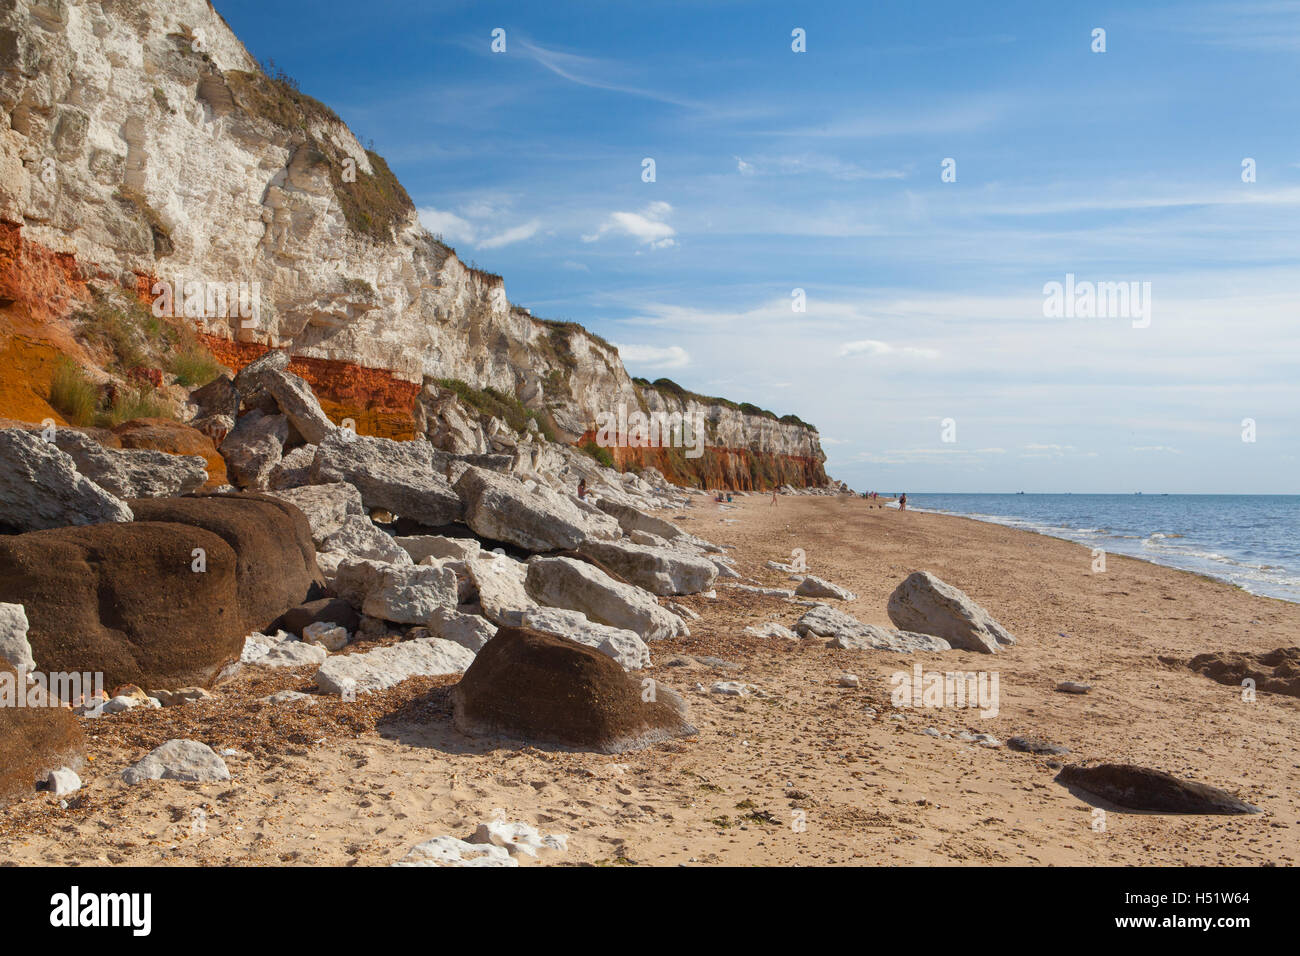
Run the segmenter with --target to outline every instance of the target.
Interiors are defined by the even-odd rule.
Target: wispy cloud
[[[690,364],[690,357],[686,350],[677,345],[665,347],[635,344],[614,344],[624,362],[652,369],[672,369],[685,367]]]
[[[535,218],[521,224],[496,232],[494,222],[474,222],[469,218],[447,210],[441,210],[434,207],[425,207],[417,210],[421,225],[450,244],[468,244],[477,249],[487,250],[496,249],[532,238],[541,228],[541,221]],[[463,211],[470,217],[489,216],[495,215],[488,208],[471,206]]]
[[[566,52],[526,40],[515,40],[515,46],[548,71],[573,83],[591,88],[626,94],[692,109],[701,108],[703,104],[658,90],[634,85],[620,81],[613,76],[619,70],[619,65],[595,58]]]
[[[610,214],[595,233],[581,236],[584,242],[594,242],[611,233],[629,236],[652,249],[667,248],[676,244],[674,228],[663,220],[672,212],[672,206],[668,202],[657,201],[651,203],[638,212],[621,211]]]
[[[840,346],[837,353],[839,357],[858,355],[880,356],[897,355],[929,359],[938,358],[940,353],[936,349],[912,347],[908,346],[898,347],[879,340],[858,340],[845,343]]]

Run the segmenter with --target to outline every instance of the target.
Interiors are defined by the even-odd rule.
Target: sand
[[[312,672],[245,672],[210,701],[87,722],[92,760],[83,773],[88,785],[65,809],[46,794],[0,813],[0,861],[34,864],[246,865],[283,864],[385,865],[436,835],[468,836],[479,821],[503,815],[570,838],[567,852],[524,865],[824,865],[828,864],[1291,865],[1300,857],[1299,699],[1261,693],[1256,701],[1183,667],[1159,661],[1221,650],[1265,651],[1300,644],[1300,605],[1255,596],[1206,578],[1114,555],[1097,575],[1088,549],[1070,542],[953,517],[882,509],[859,499],[749,496],[724,509],[699,498],[680,524],[719,544],[732,545],[742,575],[770,587],[793,587],[787,575],[763,567],[803,548],[810,571],[859,594],[843,608],[866,622],[887,625],[886,597],[910,570],[925,569],[967,592],[1019,638],[1000,653],[897,654],[827,649],[822,642],[746,638],[743,627],[774,619],[791,626],[803,609],[780,599],[718,589],[718,599],[680,599],[703,615],[689,638],[654,643],[651,675],[686,695],[699,736],[617,756],[551,752],[461,737],[451,726],[447,678],[415,680],[355,704],[264,706],[255,699],[282,687],[310,690]],[[1228,790],[1265,811],[1245,817],[1169,816],[1108,811],[1099,830],[1093,807],[1053,781],[1052,760],[1116,760],[1161,769]],[[997,671],[1000,712],[988,720],[969,710],[891,707],[889,676],[918,662],[928,670]],[[116,778],[122,769],[170,736],[186,736],[240,752],[228,760],[233,782],[207,785],[156,782],[129,789]],[[955,740],[964,729],[1000,739],[1031,734],[1071,748],[1063,758],[1033,756]],[[753,684],[759,693],[741,698],[694,692],[723,679]],[[1053,690],[1063,679],[1091,683],[1092,692],[1078,697]],[[858,689],[838,686],[845,671],[860,677]]]

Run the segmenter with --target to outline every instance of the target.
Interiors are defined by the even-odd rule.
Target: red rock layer
[[[51,418],[62,425],[63,419],[47,402],[51,378],[65,354],[85,362],[86,356],[63,320],[79,305],[90,300],[85,276],[71,254],[57,252],[22,238],[20,224],[0,220],[0,371],[0,417],[35,423]]]
[[[365,367],[342,361],[293,356],[289,368],[311,385],[326,414],[337,424],[348,418],[354,421],[357,433],[409,441],[416,435],[412,411],[421,386],[397,378],[386,370]],[[237,371],[269,350],[268,346],[257,343],[236,342],[210,335],[200,335],[201,339],[223,365]]]
[[[798,487],[827,485],[828,481],[821,460],[808,457],[780,455],[746,449],[706,446],[702,455],[689,459],[681,448],[653,447],[612,447],[608,449],[619,471],[639,470],[646,467],[654,467],[661,471],[669,481],[679,485],[704,489],[751,490],[766,490],[785,484]],[[583,435],[579,443],[594,442],[597,433],[593,430]]]

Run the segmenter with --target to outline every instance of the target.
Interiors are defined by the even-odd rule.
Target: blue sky
[[[619,345],[630,372],[800,416],[820,427],[830,472],[863,490],[1300,493],[1300,95],[1300,2],[1182,3],[609,3],[502,4],[220,0],[215,5],[256,57],[273,59],[389,160],[431,229],[477,265],[504,275],[510,299],[544,317],[576,320]],[[1126,316],[1045,318],[1043,286],[1070,273],[1081,282],[1150,282],[1150,324]],[[505,29],[506,53],[491,52],[492,30]],[[792,29],[806,31],[806,53],[792,52]],[[940,181],[944,159],[956,160],[956,182]],[[1094,28],[1105,29],[1106,52],[1092,52]],[[792,289],[805,290],[806,312],[792,310]],[[1256,182],[1242,182],[1243,159],[1254,159]],[[641,180],[644,158],[655,159],[655,182]],[[1255,442],[1242,441],[1244,418],[1255,421]]]

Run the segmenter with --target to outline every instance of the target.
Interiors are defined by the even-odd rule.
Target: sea
[[[958,515],[1067,539],[1112,554],[1127,555],[1225,580],[1249,592],[1300,603],[1300,495],[1074,494],[908,493],[908,509]]]

